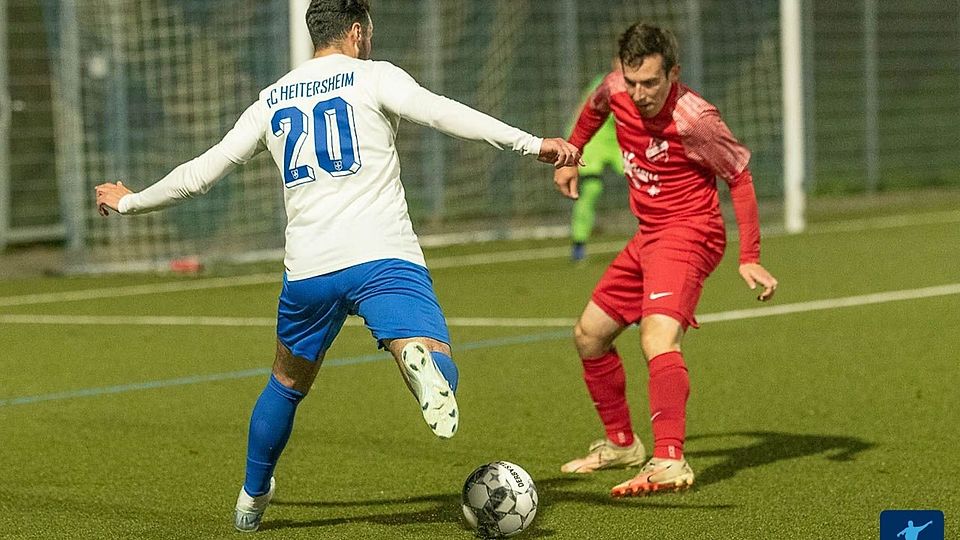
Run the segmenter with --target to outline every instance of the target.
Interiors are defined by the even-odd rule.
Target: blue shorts
[[[364,263],[326,274],[296,281],[288,281],[285,273],[282,291],[279,298],[277,332],[279,340],[296,356],[314,361],[328,349],[349,315],[360,315],[381,348],[384,340],[415,337],[426,337],[448,344],[450,340],[445,319],[436,297],[430,275],[426,268],[401,259],[384,259]]]

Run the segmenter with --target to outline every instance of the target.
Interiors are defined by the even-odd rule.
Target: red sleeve
[[[610,89],[605,78],[600,84],[588,97],[582,109],[571,134],[568,140],[573,145],[582,150],[604,123],[610,113]]]
[[[748,149],[738,141],[721,118],[717,110],[711,107],[698,112],[692,122],[685,122],[681,129],[685,151],[687,156],[727,182],[729,186],[740,237],[740,264],[759,262],[760,250],[760,234],[757,202],[751,174],[748,168],[750,153]]]
[[[683,143],[688,157],[710,170],[717,176],[728,180],[737,177],[746,167],[750,158],[750,151],[736,139],[715,109],[707,109],[700,114],[693,123],[684,129]]]
[[[736,221],[738,226],[740,250],[739,260],[740,264],[753,263],[759,263],[760,257],[760,235],[758,209],[752,178],[749,168],[745,168],[731,180],[727,180],[729,187]]]

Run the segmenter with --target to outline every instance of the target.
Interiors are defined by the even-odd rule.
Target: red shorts
[[[594,289],[592,299],[605,313],[624,326],[636,323],[649,314],[662,314],[677,319],[686,330],[689,326],[699,327],[694,315],[702,290],[703,282],[717,266],[722,258],[725,241],[722,231],[703,232],[683,227],[675,227],[652,234],[637,233],[609,266]]]

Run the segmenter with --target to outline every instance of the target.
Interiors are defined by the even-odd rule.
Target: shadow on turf
[[[695,443],[709,439],[738,438],[747,437],[754,441],[746,445],[706,451],[692,450],[686,453],[692,460],[699,457],[724,458],[721,462],[710,466],[697,473],[697,483],[700,487],[731,478],[740,471],[773,463],[778,461],[789,460],[825,453],[830,453],[826,458],[833,461],[852,461],[858,453],[872,448],[877,445],[853,437],[798,434],[764,431],[737,432],[694,435],[687,438],[687,443]]]
[[[271,504],[279,506],[295,506],[317,508],[360,508],[393,505],[432,503],[432,507],[421,510],[364,514],[300,521],[280,519],[264,521],[261,530],[272,529],[322,527],[358,523],[399,526],[432,523],[448,523],[457,524],[464,528],[459,493],[448,493],[406,498],[356,500],[352,501],[293,501],[276,500]],[[735,508],[735,505],[708,505],[665,502],[663,498],[634,499],[613,499],[605,492],[586,492],[570,490],[564,488],[585,481],[583,477],[555,477],[538,480],[536,484],[540,495],[539,520],[553,505],[561,503],[573,503],[618,507],[628,510],[640,507],[653,507],[667,509],[696,509],[719,510]],[[524,538],[541,538],[555,536],[555,530],[535,526],[525,533]]]
[[[703,469],[697,476],[697,488],[732,478],[740,471],[777,462],[827,453],[826,460],[847,461],[855,459],[856,455],[876,445],[853,437],[798,434],[764,431],[739,432],[694,435],[688,438],[688,442],[750,438],[749,442],[715,450],[692,450],[687,454],[692,458],[721,458],[720,462]],[[300,521],[288,520],[266,520],[262,529],[305,528],[317,528],[355,523],[367,523],[398,526],[431,523],[449,523],[463,525],[458,492],[408,498],[372,499],[349,501],[292,501],[276,500],[273,504],[280,506],[296,506],[312,508],[358,508],[430,503],[431,507],[420,510],[365,513],[345,512],[352,515]],[[606,492],[589,492],[567,489],[586,479],[579,477],[553,477],[536,481],[541,500],[540,514],[547,513],[554,504],[571,503],[622,508],[627,511],[639,507],[670,509],[691,509],[724,510],[737,507],[733,505],[683,504],[678,498],[666,499],[662,497],[626,499],[611,499]],[[554,536],[556,531],[535,526],[524,537],[541,538]]]

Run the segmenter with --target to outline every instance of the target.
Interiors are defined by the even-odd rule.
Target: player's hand
[[[573,199],[578,199],[579,195],[578,189],[579,169],[577,166],[567,166],[555,170],[554,175],[554,183],[559,192],[566,197]]]
[[[762,286],[763,290],[758,297],[758,301],[768,301],[774,294],[779,283],[764,267],[757,263],[747,263],[739,265],[739,273],[751,290],[755,290],[758,285]]]
[[[133,192],[126,187],[119,181],[116,183],[106,183],[95,186],[97,209],[101,216],[109,216],[109,209],[119,213],[118,209],[120,198]]]
[[[581,154],[579,149],[562,138],[545,138],[542,143],[539,155],[538,160],[545,163],[552,163],[557,168],[574,165],[581,164]]]

